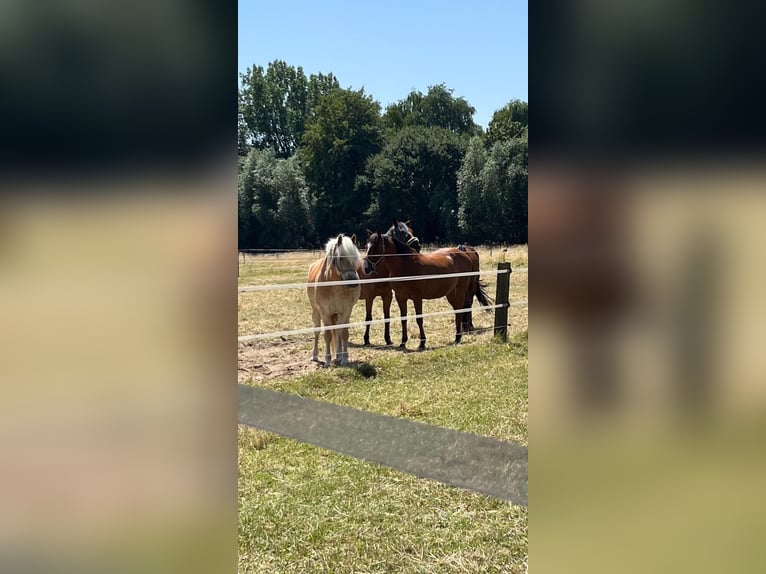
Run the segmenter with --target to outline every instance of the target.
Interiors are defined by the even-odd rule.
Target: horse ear
[[[368,227],[366,230],[368,239],[370,238],[370,237],[373,233]]]
[[[351,239],[354,245],[357,245],[357,239],[356,234],[352,234]]]
[[[341,234],[339,234],[337,238],[337,246],[342,246],[343,235]]]
[[[393,226],[396,227],[398,226],[398,222],[396,218],[394,218],[393,221]]]
[[[407,227],[410,227],[411,225],[411,219],[408,219],[408,220],[404,222]]]

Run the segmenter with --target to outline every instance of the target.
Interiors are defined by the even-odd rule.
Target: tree
[[[246,157],[250,149],[248,142],[248,127],[241,110],[241,106],[238,110],[237,123],[237,140],[238,158]],[[238,99],[240,93],[238,90]]]
[[[306,106],[306,119],[309,120],[314,113],[320,101],[323,96],[340,87],[337,79],[332,73],[326,74],[319,73],[317,74],[312,74],[309,78],[307,89]]]
[[[505,229],[501,239],[506,242],[518,244],[528,242],[528,128],[525,127],[520,137],[498,142],[493,145],[490,155],[500,167],[500,179],[502,183],[500,194],[500,200],[504,207],[503,211],[505,223]]]
[[[371,205],[367,212],[368,225],[379,228],[387,227],[392,218],[413,218],[419,237],[426,241],[447,241],[455,238],[458,232],[456,175],[463,157],[463,147],[460,137],[447,129],[435,127],[411,126],[394,133],[379,154],[369,160],[366,179],[371,193]]]
[[[430,86],[426,95],[414,90],[403,100],[388,106],[383,117],[384,127],[395,130],[410,126],[440,127],[460,135],[474,135],[480,133],[481,128],[472,121],[475,110],[464,98],[454,98],[452,90],[447,88],[445,84]]]
[[[485,142],[488,148],[498,141],[522,137],[523,130],[528,127],[528,103],[518,100],[512,100],[502,108],[494,113],[485,136]]]
[[[238,205],[239,224],[238,229],[238,243],[240,248],[251,247],[259,245],[266,229],[274,230],[273,222],[269,220],[269,213],[276,208],[276,198],[271,195],[271,177],[274,155],[271,151],[252,149],[242,164],[242,168],[237,179]]]
[[[337,86],[338,82],[332,74],[324,75],[312,75],[308,80],[301,67],[293,67],[280,60],[276,60],[268,65],[266,70],[259,66],[249,68],[241,76],[238,111],[242,119],[242,138],[255,149],[272,149],[278,158],[290,157],[295,151],[302,137],[307,119],[321,96]]]
[[[280,227],[280,247],[309,247],[315,243],[313,214],[315,209],[315,202],[296,157],[285,160],[278,160],[274,173],[274,185],[279,191],[276,219]]]
[[[316,195],[316,231],[322,237],[334,235],[341,231],[357,228],[361,222],[361,215],[369,205],[369,197],[363,185],[359,185],[357,180],[362,175],[368,158],[379,151],[381,142],[380,105],[369,96],[365,95],[363,89],[358,91],[336,88],[321,98],[304,133],[299,154],[308,181]]]
[[[484,186],[482,180],[482,172],[486,163],[486,150],[480,137],[473,137],[470,141],[461,166],[457,175],[458,215],[458,226],[465,239],[470,242],[479,242],[490,234],[487,224],[491,221],[492,214],[484,200]]]
[[[528,187],[528,130],[526,126],[519,137],[497,141],[487,152],[480,138],[472,138],[458,174],[458,221],[460,229],[469,241],[485,241],[519,243],[527,243]]]
[[[265,247],[295,247],[311,245],[314,241],[312,213],[313,209],[313,201],[309,189],[296,158],[282,159],[276,157],[273,151],[252,149],[243,163],[238,182],[239,248],[256,246]]]

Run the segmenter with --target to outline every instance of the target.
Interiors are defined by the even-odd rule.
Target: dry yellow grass
[[[310,308],[305,289],[287,289],[262,292],[244,292],[239,294],[239,336],[312,327]],[[292,252],[278,255],[247,255],[240,269],[239,286],[264,285],[305,282],[309,264],[319,257],[319,252]],[[481,270],[496,269],[498,261],[511,261],[513,267],[526,268],[528,259],[527,245],[508,247],[506,253],[500,248],[479,247]],[[454,318],[450,316],[424,318],[424,326],[429,346],[442,346],[451,343],[454,338]],[[511,275],[510,301],[519,301],[527,298],[528,273],[519,272]],[[516,306],[509,309],[510,332],[522,332],[528,329],[528,315],[526,306]],[[424,313],[452,310],[445,298],[424,301]],[[398,306],[394,300],[390,316],[397,318],[392,324],[392,338],[395,344],[400,340],[401,331]],[[474,323],[477,328],[489,328],[493,326],[493,315],[482,312],[474,312]],[[383,345],[383,324],[371,326],[371,339],[374,345]],[[364,321],[364,302],[360,300],[355,307],[350,320],[355,323]],[[313,343],[313,335],[301,335],[293,337],[296,343],[310,350]],[[408,320],[409,346],[416,346],[412,339],[417,337],[417,326],[414,320]],[[486,275],[481,278],[489,285],[488,292],[494,299],[496,286],[496,276]],[[351,342],[361,342],[364,327],[351,328],[350,338]],[[379,298],[373,307],[373,319],[383,319],[382,304]],[[408,315],[415,314],[411,301],[408,306]]]

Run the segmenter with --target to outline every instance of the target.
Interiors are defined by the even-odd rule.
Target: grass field
[[[358,573],[525,572],[527,565],[527,509],[471,492],[447,486],[243,426],[238,430],[239,472],[239,572],[297,572]],[[362,329],[351,330],[350,360],[374,365],[376,376],[367,378],[354,368],[319,369],[308,361],[313,343],[312,335],[240,345],[240,382],[283,391],[330,402],[527,444],[527,307],[510,308],[510,339],[506,344],[493,340],[490,333],[467,335],[460,346],[449,345],[454,337],[453,317],[425,318],[428,350],[416,353],[416,325],[410,321],[410,351],[405,353],[393,348],[361,348]],[[305,289],[240,294],[240,335],[312,326]],[[247,258],[240,271],[240,285],[304,282],[308,264],[317,254],[297,253]],[[493,269],[503,256],[516,267],[527,267],[526,246],[510,248],[508,252],[481,250],[482,269]],[[511,300],[527,299],[527,273],[518,273],[511,276]],[[424,312],[450,309],[445,300],[425,302]],[[493,316],[475,312],[476,327],[491,327]],[[382,344],[382,325],[372,326],[372,344]],[[357,304],[351,321],[364,320],[363,302]],[[399,322],[392,323],[392,340],[400,340]],[[494,294],[494,276],[487,276],[490,294]],[[373,317],[382,318],[379,300]],[[391,314],[399,315],[395,302]]]

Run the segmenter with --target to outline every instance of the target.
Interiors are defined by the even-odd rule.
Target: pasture
[[[465,490],[454,488],[240,425],[238,432],[239,478],[239,572],[406,572],[525,572],[527,563],[527,509]],[[323,369],[310,362],[313,334],[255,341],[239,345],[239,382],[520,443],[527,444],[527,306],[509,308],[509,339],[506,344],[492,339],[493,316],[476,310],[472,321],[480,332],[466,335],[459,346],[454,346],[454,317],[426,317],[427,349],[419,353],[415,320],[407,321],[410,338],[406,353],[396,349],[401,335],[398,305],[392,304],[392,347],[383,347],[383,324],[371,326],[371,348],[361,347],[364,327],[350,329],[349,357],[352,367]],[[239,335],[244,335],[311,327],[311,312],[305,289],[239,293]],[[273,255],[240,256],[239,286],[305,282],[309,263],[320,256],[319,252],[293,252]],[[481,270],[494,270],[503,257],[516,268],[528,267],[527,246],[516,246],[507,250],[480,248]],[[528,273],[512,273],[510,301],[527,299]],[[445,299],[424,301],[424,313],[451,310]],[[356,303],[350,322],[364,321],[364,301]],[[489,293],[495,297],[495,276],[485,275]],[[372,313],[375,320],[383,317],[379,298]]]

